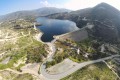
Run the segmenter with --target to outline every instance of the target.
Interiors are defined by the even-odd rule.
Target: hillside
[[[71,11],[70,13],[59,13],[48,15],[47,17],[51,18],[62,19],[72,20],[72,21],[76,22],[77,26],[80,28],[85,25],[84,22],[85,24],[85,19],[94,20],[98,20],[103,22],[103,20],[104,20],[108,21],[105,19],[110,19],[111,20],[117,23],[118,21],[116,22],[115,20],[119,19],[120,17],[120,11],[110,5],[106,3],[101,3],[92,8],[87,8],[75,11]],[[106,23],[108,23],[107,21]]]
[[[63,19],[65,19],[70,20],[75,22],[79,28],[81,28],[88,25],[89,24],[93,24],[94,26],[91,30],[90,28],[89,34],[93,36],[106,41],[110,41],[114,42],[119,39],[120,35],[120,22],[119,24],[120,18],[120,11],[108,4],[104,3],[101,3],[92,8],[88,8],[80,10],[75,11],[68,13],[64,13],[58,14],[60,13],[50,15],[46,17],[52,18]]]
[[[19,11],[11,13],[1,16],[0,17],[0,21],[3,21],[1,22],[8,20],[6,21],[10,20],[21,19],[29,19],[27,20],[31,19],[35,19],[35,18],[40,16],[44,16],[56,13],[69,12],[70,12],[70,10],[64,9],[60,8],[62,9],[58,8],[50,7],[45,7],[43,8],[38,9],[34,10],[31,10]]]
[[[101,3],[92,8],[88,8],[80,10],[70,12],[70,10],[54,8],[53,7],[47,8],[41,8],[36,10],[26,11],[20,11],[12,13],[2,16],[0,16],[0,29],[0,46],[0,59],[0,80],[12,80],[10,79],[17,80],[84,80],[89,80],[87,79],[94,80],[120,80],[120,28],[120,22],[119,24],[120,18],[120,11],[116,9],[110,5],[105,3]],[[43,34],[42,29],[38,30],[35,26],[42,25],[45,29],[45,25],[44,24],[35,22],[35,19],[40,16],[46,16],[49,18],[63,19],[67,19],[66,23],[69,20],[74,21],[80,29],[77,30],[72,32],[67,33],[60,35],[55,35],[52,37],[56,38],[50,42],[43,42],[42,39]],[[59,22],[61,24],[57,24],[56,30],[52,28],[53,32],[55,31],[58,33],[59,28],[57,27],[62,27],[61,23]],[[42,18],[41,21],[45,22],[46,24],[51,25],[51,23],[49,19],[48,22]],[[68,28],[67,25],[63,25],[67,28]],[[77,26],[75,25],[68,25],[71,26]],[[47,26],[50,27],[54,27],[52,26]],[[49,29],[47,31],[51,29],[49,27]],[[64,27],[63,30],[65,29]],[[69,28],[72,29],[74,28]]]

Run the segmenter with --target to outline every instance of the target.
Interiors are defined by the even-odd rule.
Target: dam
[[[86,29],[86,27],[85,27],[83,28],[82,28],[78,30],[64,34],[55,36],[52,36],[57,40],[65,40],[69,39],[74,41],[78,41],[77,42],[85,39],[88,38],[88,33]]]

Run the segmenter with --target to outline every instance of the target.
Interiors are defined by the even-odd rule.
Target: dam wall
[[[58,40],[63,40],[70,39],[76,41],[80,41],[85,39],[88,38],[88,33],[86,29],[87,28],[81,28],[83,29],[79,29],[79,30],[68,33],[56,36],[53,37]]]

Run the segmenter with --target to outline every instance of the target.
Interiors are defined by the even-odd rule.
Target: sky
[[[93,7],[98,4],[102,2],[105,2],[115,7],[120,10],[120,1],[118,0],[0,0],[0,15],[2,15],[17,11],[24,10],[30,10],[37,9],[43,7],[51,7],[64,8],[72,10],[77,10],[89,7]]]

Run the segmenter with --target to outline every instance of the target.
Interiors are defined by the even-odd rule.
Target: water
[[[63,20],[51,19],[40,17],[41,18],[37,18],[37,23],[38,21],[41,25],[42,23],[42,26],[38,26],[39,29],[44,33],[41,38],[42,41],[45,42],[49,42],[54,39],[53,36],[55,35],[59,35],[73,31],[78,30],[78,28],[74,22],[67,20]]]

